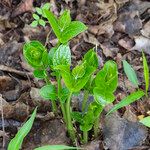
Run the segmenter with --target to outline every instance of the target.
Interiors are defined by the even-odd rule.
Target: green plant
[[[34,68],[34,76],[40,79],[44,79],[46,81],[46,85],[41,88],[40,91],[41,96],[46,99],[51,100],[52,102],[53,111],[56,112],[56,101],[58,101],[60,105],[64,121],[66,124],[68,132],[72,141],[72,142],[76,142],[76,132],[73,124],[73,120],[79,123],[80,129],[83,133],[83,142],[87,144],[88,138],[88,133],[93,127],[95,137],[97,137],[99,132],[99,125],[100,117],[101,113],[105,107],[107,105],[115,100],[114,92],[116,91],[118,83],[118,71],[117,64],[113,61],[107,61],[101,70],[98,70],[98,59],[97,54],[94,49],[90,49],[84,56],[81,62],[72,68],[71,61],[71,51],[69,45],[69,41],[76,36],[88,28],[82,23],[78,21],[71,21],[70,11],[66,10],[59,16],[61,17],[56,17],[52,12],[47,9],[43,9],[44,15],[48,20],[50,24],[52,29],[58,40],[58,41],[54,48],[53,46],[48,53],[47,50],[40,42],[36,41],[32,41],[25,44],[23,50],[24,56],[29,64]],[[84,97],[82,103],[82,112],[72,112],[71,104],[72,94],[84,92]],[[122,107],[127,105],[143,96],[144,94],[140,89],[139,91],[130,95],[126,98],[123,101],[113,108],[110,113]],[[134,71],[132,67],[124,60],[124,69],[130,81],[137,87],[139,86],[138,80]],[[93,95],[94,99],[87,107],[87,103],[89,95]],[[56,81],[56,85],[51,83],[50,77],[55,77]]]
[[[34,27],[38,26],[38,24],[44,27],[45,27],[46,23],[44,19],[45,18],[46,18],[44,11],[45,9],[48,10],[50,9],[50,3],[47,3],[45,4],[41,7],[37,7],[35,8],[36,12],[34,13],[33,14],[34,21],[31,23],[31,26]]]
[[[143,52],[142,51],[143,65],[143,71],[145,82],[145,92],[144,94],[143,90],[139,90],[132,93],[126,97],[113,107],[107,114],[108,115],[113,112],[125,106],[129,105],[137,100],[141,98],[145,95],[148,96],[148,93],[147,93],[149,86],[149,70],[147,61],[145,56]],[[123,64],[124,70],[128,78],[133,84],[134,85],[137,87],[138,87],[139,82],[137,78],[137,76],[134,70],[131,66],[127,61],[123,60]],[[146,120],[145,118],[144,122]]]
[[[136,73],[130,64],[125,60],[123,60],[123,65],[124,71],[126,74],[129,80],[134,86],[138,87],[139,84],[138,79]]]
[[[37,109],[36,107],[32,114],[30,118],[21,128],[17,133],[15,136],[10,142],[8,146],[8,150],[20,150],[24,139],[27,135],[31,129],[36,115]]]
[[[148,65],[147,60],[144,53],[142,52],[143,63],[143,67],[144,71],[142,72],[144,72],[145,86],[145,93],[148,98],[148,96],[149,82],[149,69]]]

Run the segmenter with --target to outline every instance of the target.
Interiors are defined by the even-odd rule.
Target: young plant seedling
[[[88,138],[88,132],[94,127],[94,136],[97,137],[98,135],[99,121],[101,113],[106,105],[113,102],[115,99],[114,93],[116,90],[118,83],[118,73],[117,64],[113,61],[107,61],[104,65],[102,69],[98,71],[98,58],[96,53],[94,49],[90,49],[84,56],[81,62],[77,65],[72,68],[71,59],[71,51],[69,45],[69,41],[76,36],[82,32],[84,32],[87,28],[82,22],[78,21],[72,21],[70,15],[70,11],[66,10],[58,17],[54,15],[50,10],[49,12],[49,7],[43,8],[44,6],[40,9],[36,8],[37,13],[47,18],[53,31],[56,36],[58,40],[57,44],[48,51],[40,42],[36,41],[32,41],[25,44],[23,50],[24,56],[27,61],[34,69],[33,75],[39,79],[43,79],[46,81],[46,85],[41,88],[40,91],[41,96],[44,98],[52,101],[52,107],[54,112],[56,112],[56,101],[58,101],[60,105],[63,116],[64,121],[66,124],[68,132],[73,143],[77,142],[76,141],[76,133],[73,124],[73,119],[78,122],[80,126],[80,130],[83,131],[83,142],[87,144]],[[129,104],[140,98],[145,94],[142,90],[138,90],[137,92],[133,93],[125,98],[119,104],[115,105],[109,113]],[[72,112],[71,101],[72,95],[76,93],[80,93],[83,90],[84,96],[82,103],[82,112]],[[123,61],[125,71],[129,79],[136,87],[140,86],[138,80],[134,70],[126,61]],[[143,54],[143,59],[145,71],[146,89],[146,94],[148,89],[149,84],[148,79],[148,70],[144,55]],[[94,99],[87,107],[87,102],[89,95],[93,95]],[[54,86],[51,82],[51,76],[55,77],[57,82]],[[36,22],[38,22],[38,17],[34,17],[37,18]],[[52,147],[56,149],[56,146]]]
[[[44,11],[45,9],[48,10],[50,9],[50,3],[47,3],[45,4],[41,7],[40,8],[38,7],[35,8],[36,11],[33,15],[34,20],[31,24],[32,27],[36,27],[36,26],[40,25],[44,27],[45,27],[46,23],[44,19],[45,18],[46,18]]]
[[[52,12],[48,10],[50,6],[49,4],[45,4],[42,8],[36,8],[37,13],[43,17],[47,18],[55,34],[58,39],[58,42],[55,47],[51,48],[48,54],[46,47],[43,46],[40,42],[36,41],[32,41],[28,43],[25,44],[23,50],[24,56],[28,63],[34,68],[34,72],[33,73],[36,78],[43,79],[47,82],[45,86],[41,88],[40,93],[42,97],[46,99],[50,99],[52,102],[52,107],[54,112],[56,112],[56,100],[59,100],[64,120],[67,126],[68,131],[73,142],[74,140],[75,142],[75,134],[72,123],[71,116],[70,102],[72,93],[76,91],[80,91],[80,90],[84,85],[82,87],[82,83],[86,84],[86,80],[88,80],[88,76],[92,73],[93,69],[92,67],[88,67],[84,74],[84,72],[82,76],[78,76],[77,73],[78,67],[75,68],[71,76],[74,81],[75,84],[78,84],[74,88],[72,84],[71,90],[67,83],[66,86],[63,86],[61,82],[62,78],[62,73],[61,69],[62,67],[66,73],[71,65],[71,52],[69,46],[69,40],[70,40],[79,34],[87,29],[87,27],[82,23],[78,21],[71,21],[70,12],[69,10],[65,10],[60,16],[59,18],[55,16]],[[48,70],[52,71],[51,72],[50,76],[55,76],[57,81],[57,85],[52,85],[48,74]],[[34,17],[36,20],[36,25],[39,20],[38,16]],[[79,79],[83,77],[84,75],[83,80]],[[77,79],[78,81],[79,82],[75,83]],[[84,67],[84,65],[80,67]]]
[[[143,52],[142,51],[143,65],[143,71],[145,82],[145,94],[142,89],[141,91],[139,88],[139,90],[132,93],[126,97],[117,104],[109,111],[107,115],[121,108],[131,104],[132,103],[146,95],[147,96],[148,96],[148,92],[147,92],[149,88],[149,69],[147,61],[145,56]],[[123,63],[124,70],[128,78],[133,84],[134,85],[137,87],[138,87],[139,82],[137,78],[137,76],[134,70],[128,62],[124,60]],[[145,119],[146,121],[148,120],[146,119]]]

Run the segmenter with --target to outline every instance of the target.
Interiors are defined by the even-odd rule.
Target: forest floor
[[[30,26],[30,25],[33,20],[32,13],[34,12],[34,8],[42,6],[45,2],[50,2],[52,6],[52,10],[57,16],[63,9],[69,9],[73,20],[80,20],[88,26],[88,30],[72,40],[70,44],[71,45],[73,65],[90,49],[96,46],[100,60],[101,68],[106,61],[107,60],[113,60],[117,62],[119,70],[119,83],[118,88],[115,94],[116,96],[115,104],[128,94],[136,90],[136,89],[128,80],[123,71],[122,60],[127,60],[133,67],[136,71],[140,84],[140,88],[144,89],[145,84],[143,74],[142,55],[141,51],[144,50],[149,65],[150,63],[150,0],[84,0],[0,0],[0,99],[2,103],[0,108],[1,112],[3,107],[4,125],[0,118],[0,149],[6,149],[7,146],[10,140],[16,133],[20,127],[26,120],[37,105],[38,107],[38,113],[33,127],[30,133],[25,139],[22,150],[29,150],[42,145],[69,144],[69,139],[66,134],[66,130],[60,116],[54,116],[50,107],[51,103],[42,99],[38,93],[39,88],[43,85],[43,81],[39,81],[33,78],[32,72],[32,68],[28,66],[22,55],[22,48],[25,42],[31,40],[39,40],[49,49],[56,44],[56,38],[52,32],[50,26],[43,27],[39,26],[34,28]],[[101,131],[99,136],[95,141],[91,135],[89,144],[82,146],[84,148],[88,150],[125,150],[129,149],[136,150],[146,150],[150,149],[150,130],[138,122],[141,117],[150,115],[150,98],[143,98],[126,107],[121,109],[110,117],[105,118],[105,112],[102,114],[100,127]],[[75,108],[80,102],[80,96],[72,100]],[[105,110],[107,113],[107,108]]]

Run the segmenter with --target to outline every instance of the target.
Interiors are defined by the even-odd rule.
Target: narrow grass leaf
[[[140,119],[140,123],[141,123],[150,128],[150,116],[146,117],[141,120]]]
[[[123,66],[125,73],[127,76],[130,82],[137,87],[138,87],[139,82],[138,81],[137,76],[134,70],[130,64],[125,60],[123,60]]]
[[[108,115],[113,112],[119,109],[132,103],[139,99],[146,94],[142,91],[140,90],[138,91],[137,91],[133,93],[126,97],[113,107],[107,114]]]
[[[144,53],[142,53],[143,61],[144,74],[145,82],[145,90],[146,96],[148,96],[147,91],[148,93],[149,85],[149,69],[147,61],[145,56]]]
[[[36,150],[74,150],[72,149],[76,150],[74,149],[80,149],[82,148],[73,147],[62,145],[48,145],[50,146],[45,146],[33,149]]]
[[[15,137],[11,140],[8,146],[8,150],[20,150],[21,148],[21,146],[25,137],[29,132],[31,129],[36,115],[37,109],[36,107],[30,118],[21,128],[17,133]]]

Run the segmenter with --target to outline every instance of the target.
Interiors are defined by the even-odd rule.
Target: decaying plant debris
[[[60,12],[66,9],[70,9],[72,20],[80,20],[88,26],[88,30],[72,40],[70,44],[73,56],[72,58],[74,67],[89,49],[96,47],[99,59],[100,69],[105,64],[106,60],[111,59],[117,62],[119,70],[119,87],[115,93],[116,97],[115,105],[117,103],[130,93],[134,92],[136,89],[128,80],[123,71],[122,60],[125,59],[131,64],[137,73],[140,84],[140,88],[144,89],[144,79],[142,67],[142,56],[141,51],[144,51],[149,65],[150,63],[150,4],[149,0],[121,0],[123,1],[113,0],[103,1],[97,0],[68,0],[60,1],[52,0],[48,1],[22,0],[2,0],[0,3],[0,94],[2,94],[0,100],[3,104],[4,124],[0,120],[0,126],[1,130],[0,135],[0,148],[5,142],[5,150],[11,138],[14,136],[21,125],[29,116],[35,107],[38,106],[37,118],[32,130],[23,143],[23,149],[29,150],[42,145],[69,144],[69,139],[66,134],[66,130],[60,116],[55,117],[52,111],[50,102],[42,99],[37,92],[44,84],[44,82],[34,79],[32,73],[33,70],[25,61],[22,54],[23,44],[31,40],[38,40],[49,49],[57,43],[57,40],[49,26],[44,27],[38,26],[34,28],[30,26],[31,22],[33,21],[32,14],[35,10],[35,7],[41,7],[47,2],[51,3],[54,14],[58,16]],[[101,124],[100,128],[102,132],[98,138],[93,141],[92,134],[88,144],[82,147],[88,150],[105,149],[115,150],[134,149],[150,149],[150,142],[149,130],[138,122],[140,117],[149,116],[150,106],[149,98],[142,98],[141,100],[134,103],[119,110],[118,114],[114,114],[114,119],[105,118],[104,116],[109,109],[105,108],[101,118]],[[72,99],[73,107],[76,110],[78,106],[81,106],[82,92],[81,95]],[[5,131],[2,131],[3,127],[5,127]],[[55,83],[54,78],[51,82]],[[131,141],[130,145],[127,144]]]

